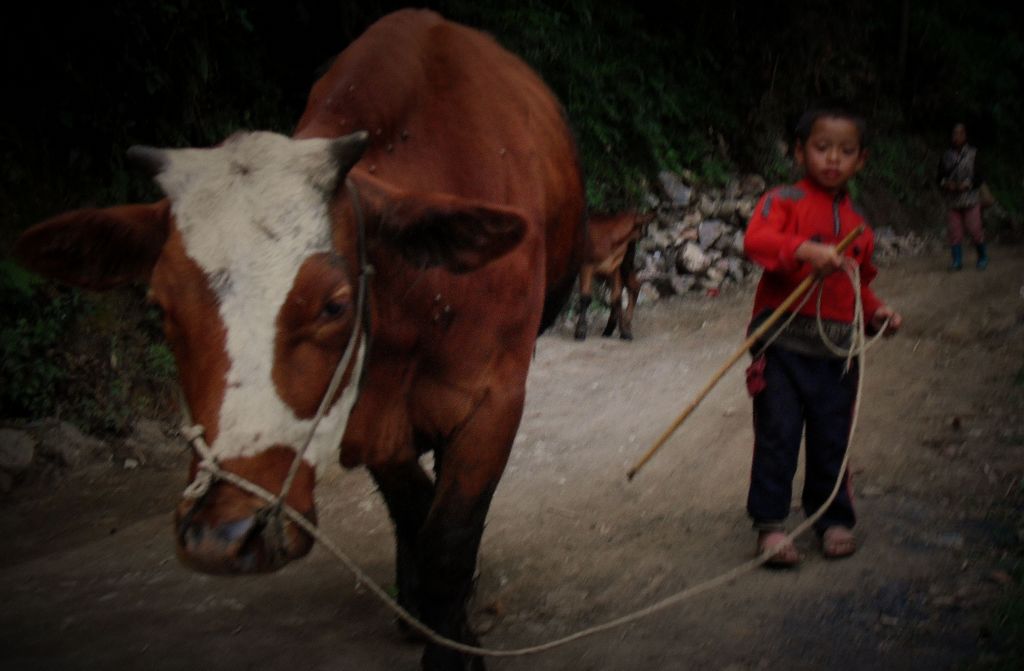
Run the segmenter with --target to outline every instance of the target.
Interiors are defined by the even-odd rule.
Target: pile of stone
[[[86,435],[70,423],[54,419],[45,419],[15,427],[0,427],[0,495],[10,492],[17,483],[43,476],[62,474],[95,466],[113,467],[130,470],[146,465],[162,468],[183,468],[187,461],[188,447],[181,437],[167,432],[159,422],[151,420],[141,420],[136,423],[132,434],[109,443]]]
[[[766,189],[765,180],[757,174],[731,179],[724,188],[701,186],[691,173],[661,172],[659,178],[662,194],[648,196],[656,217],[649,226],[645,237],[638,243],[637,266],[645,299],[696,292],[713,296],[729,283],[740,284],[752,274],[753,266],[743,255],[744,231],[759,198]]]

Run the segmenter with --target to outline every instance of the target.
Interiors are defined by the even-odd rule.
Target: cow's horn
[[[332,143],[331,152],[336,162],[340,174],[346,174],[362,156],[368,144],[369,134],[365,129],[339,138]]]
[[[168,167],[169,161],[166,151],[162,149],[154,147],[141,145],[133,145],[127,151],[127,157],[130,162],[151,176],[155,176]]]

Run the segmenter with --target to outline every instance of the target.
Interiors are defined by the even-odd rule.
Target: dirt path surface
[[[488,662],[496,670],[824,669],[948,669],[976,655],[991,605],[1002,588],[997,565],[1004,526],[995,514],[1024,473],[1024,299],[1024,248],[995,248],[989,271],[948,274],[941,256],[901,259],[887,263],[876,286],[880,294],[905,313],[905,331],[868,352],[865,397],[852,454],[862,550],[850,560],[825,562],[808,536],[798,542],[807,559],[797,572],[760,571],[635,624],[535,657]],[[529,382],[528,403],[511,462],[494,502],[484,539],[475,616],[488,646],[517,648],[615,618],[726,570],[752,556],[754,538],[744,511],[753,431],[740,366],[732,371],[679,433],[631,483],[624,474],[740,342],[751,299],[750,287],[709,300],[665,301],[638,311],[633,344],[596,336],[577,344],[567,328],[540,338]],[[96,466],[47,484],[19,488],[0,505],[0,665],[5,669],[416,669],[420,648],[400,638],[387,612],[322,549],[272,577],[218,579],[189,573],[174,559],[169,514],[183,484],[184,470]],[[391,584],[393,543],[387,514],[366,473],[334,469],[318,487],[321,525],[378,581]]]

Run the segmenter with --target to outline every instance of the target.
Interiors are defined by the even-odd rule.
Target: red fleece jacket
[[[753,310],[754,316],[779,306],[812,270],[811,266],[794,258],[795,250],[804,242],[810,240],[826,244],[836,244],[851,231],[865,221],[844,191],[834,196],[805,178],[795,184],[772,189],[761,198],[749,223],[744,241],[746,256],[765,269],[756,291]],[[865,317],[868,324],[882,303],[868,287],[878,273],[871,260],[874,248],[874,236],[870,227],[866,229],[847,249],[844,255],[855,259],[860,268],[861,293]],[[853,318],[855,294],[846,273],[839,271],[825,277],[822,301],[822,318],[849,324]],[[803,315],[814,316],[816,311],[816,298],[812,297],[799,312]]]

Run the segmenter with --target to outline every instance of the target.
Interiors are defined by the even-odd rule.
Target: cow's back
[[[549,322],[568,293],[582,256],[584,228],[584,197],[576,150],[561,107],[549,89],[529,67],[485,34],[448,21],[428,10],[403,10],[382,18],[346,49],[314,87],[295,133],[297,137],[336,136],[364,129],[371,133],[371,144],[357,169],[367,170],[376,177],[402,189],[445,193],[516,207],[545,232],[547,297],[544,322]]]

